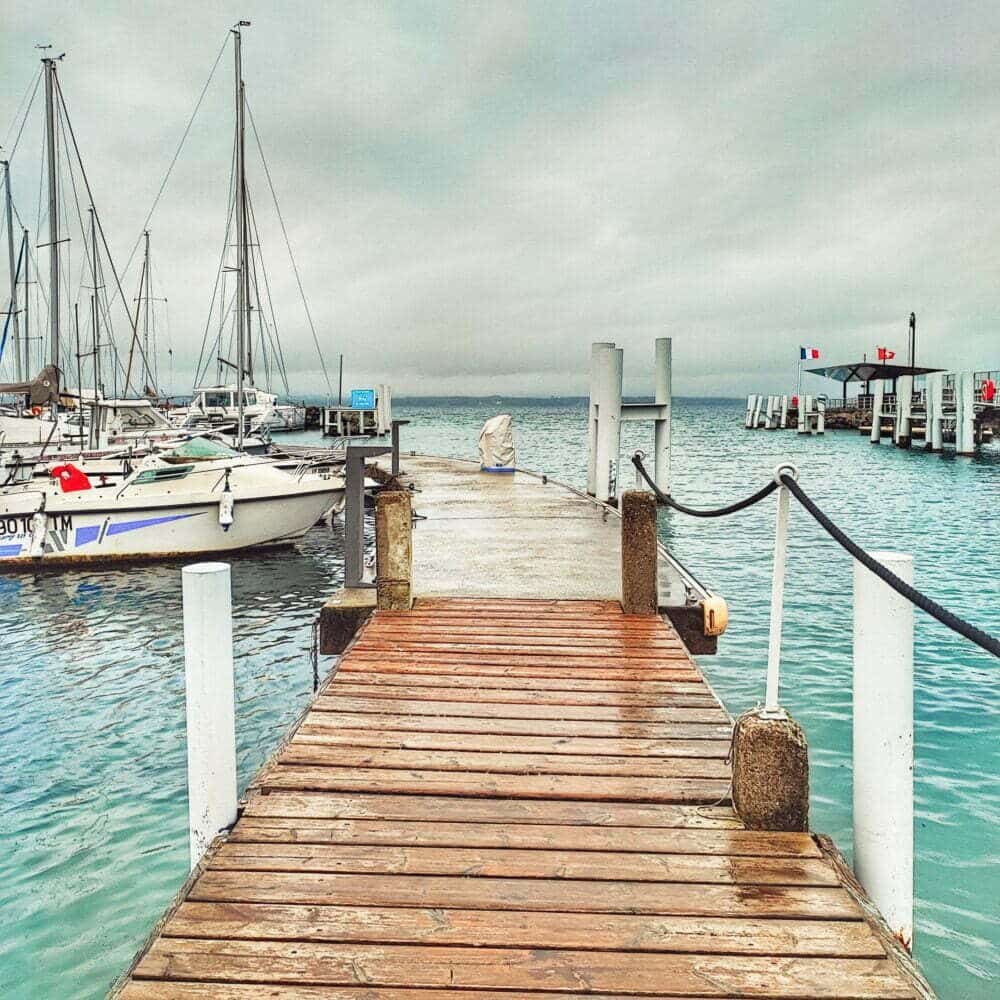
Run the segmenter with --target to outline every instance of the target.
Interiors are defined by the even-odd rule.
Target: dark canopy
[[[30,406],[42,406],[51,402],[58,402],[59,396],[59,383],[58,370],[52,365],[44,367],[34,380],[27,382],[0,384],[0,394],[30,394]]]
[[[919,376],[941,371],[945,369],[912,366],[875,361],[831,366],[806,370],[811,373],[842,382],[865,382],[875,380],[893,380],[901,376],[910,375]]]

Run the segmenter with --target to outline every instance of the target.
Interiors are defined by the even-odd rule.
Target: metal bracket
[[[349,444],[346,450],[345,473],[345,588],[375,588],[375,583],[364,579],[364,484],[366,459],[391,452],[391,447],[384,445],[357,445]]]

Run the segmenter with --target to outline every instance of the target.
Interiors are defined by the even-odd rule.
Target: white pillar
[[[943,420],[944,414],[943,401],[944,373],[935,373],[929,376],[927,390],[928,412],[933,414],[933,419],[929,419],[927,432],[931,451],[940,452],[943,448]]]
[[[756,394],[749,394],[747,398],[747,404],[745,420],[745,427],[749,430],[752,426],[752,420],[756,402]]]
[[[884,380],[879,379],[875,381],[873,396],[872,411],[872,427],[870,435],[871,444],[879,444],[881,439],[882,414],[884,403]]]
[[[816,399],[816,414],[815,433],[820,434],[825,434],[825,410],[826,404],[823,399]]]
[[[588,470],[587,491],[591,496],[596,495],[597,490],[596,469],[598,422],[598,404],[600,396],[600,381],[601,359],[603,353],[614,348],[614,344],[606,342],[596,342],[591,344],[590,369],[590,389],[588,435]]]
[[[970,456],[974,454],[975,448],[974,380],[972,372],[956,373],[956,448],[957,454]]]
[[[620,452],[620,429],[623,365],[623,350],[618,347],[603,351],[600,357],[599,371],[600,393],[598,399],[598,429],[596,455],[596,499],[606,502],[612,499],[611,480],[612,471],[616,469]]]
[[[913,605],[856,561],[854,571],[853,761],[854,867],[857,875],[895,935],[910,948],[912,944],[913,906]],[[906,582],[913,584],[912,556],[878,551],[872,556]]]
[[[782,484],[778,490],[770,617],[764,712],[764,716],[775,717],[782,714],[779,701],[781,640],[783,621],[783,603],[790,500],[790,491]],[[778,469],[776,476],[786,469]],[[793,470],[788,470],[796,477]]]
[[[911,421],[913,386],[913,375],[903,375],[898,378],[897,385],[896,418],[894,432],[894,440],[898,447],[909,448],[911,441]]]
[[[660,409],[661,416],[654,423],[654,479],[658,488],[665,494],[669,494],[670,488],[671,464],[672,381],[672,338],[657,338],[655,345],[654,382],[654,402]]]
[[[787,394],[781,396],[780,428],[784,429],[787,427],[789,400]]]
[[[803,434],[811,433],[812,421],[813,397],[808,395],[803,396],[801,394],[799,398],[798,417],[798,433]]]
[[[184,567],[182,573],[185,662],[185,684],[190,860],[193,869],[215,836],[236,821],[237,799],[230,566],[223,563],[201,563]]]

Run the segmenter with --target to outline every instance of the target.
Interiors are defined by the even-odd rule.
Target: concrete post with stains
[[[656,615],[658,610],[657,531],[657,508],[655,496],[650,492],[634,490],[625,492],[622,497],[621,510],[621,589],[623,610],[627,614]]]
[[[412,603],[412,510],[410,493],[405,490],[380,491],[376,500],[376,589],[378,610],[409,610]]]

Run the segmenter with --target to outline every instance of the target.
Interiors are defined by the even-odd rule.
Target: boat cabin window
[[[150,412],[129,408],[119,409],[116,415],[120,427],[125,428],[146,428],[156,426],[157,422],[154,417]]]
[[[255,392],[250,392],[244,391],[244,397],[245,405],[256,405],[257,399]]]
[[[232,405],[232,398],[230,393],[226,392],[206,392],[202,394],[202,405],[206,408],[224,408]]]
[[[135,484],[146,483],[156,483],[184,478],[193,470],[194,466],[189,464],[187,465],[176,465],[165,467],[158,467],[145,470],[139,473],[134,480]]]

